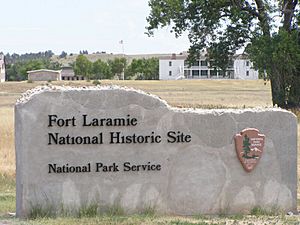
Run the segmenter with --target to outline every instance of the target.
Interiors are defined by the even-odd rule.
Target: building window
[[[185,77],[189,77],[190,75],[190,70],[184,70],[184,73]]]
[[[234,78],[234,70],[230,70],[226,73],[228,73],[229,78]]]
[[[208,70],[201,70],[201,76],[205,76],[208,77]]]
[[[249,67],[250,66],[250,62],[248,61],[246,61],[246,66]]]
[[[169,61],[169,66],[172,66],[172,61]]]
[[[172,71],[169,71],[169,76],[172,76]]]
[[[199,66],[199,61],[198,60],[194,62],[193,62],[192,66]]]
[[[209,65],[208,64],[207,61],[201,60],[201,64],[202,68],[204,65],[205,67]]]
[[[217,70],[210,70],[210,76],[217,76]]]
[[[219,72],[219,76],[224,77],[225,77],[225,74],[223,70],[219,70],[218,74]]]
[[[199,70],[192,70],[192,74],[193,78],[194,76],[198,76],[199,78]]]
[[[246,76],[249,76],[249,71],[246,71]]]

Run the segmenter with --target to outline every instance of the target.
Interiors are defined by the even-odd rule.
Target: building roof
[[[237,54],[233,56],[235,59],[249,59],[249,55],[247,53],[243,53],[241,54]]]
[[[184,53],[176,54],[172,54],[165,56],[160,57],[159,60],[186,60],[188,57],[188,53],[186,52],[182,52]],[[232,59],[238,59],[242,60],[241,59],[245,60],[249,59],[249,55],[247,53],[243,53],[241,54],[237,54],[233,55]],[[201,56],[201,60],[203,58],[208,58],[204,55],[207,53],[203,52],[202,52]]]
[[[28,75],[30,73],[45,72],[60,73],[61,73],[61,70],[52,70],[44,69],[41,69],[37,70],[27,71]]]
[[[183,53],[175,54],[176,53],[166,55],[159,57],[159,60],[184,60],[188,57],[188,53],[186,52],[181,52]]]

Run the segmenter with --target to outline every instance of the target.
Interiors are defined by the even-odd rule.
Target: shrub
[[[98,80],[94,80],[92,83],[95,85],[101,85],[101,82]]]

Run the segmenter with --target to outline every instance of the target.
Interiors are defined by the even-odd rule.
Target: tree
[[[251,145],[249,137],[246,135],[245,134],[243,141],[243,158],[249,158],[249,155],[248,155],[251,151],[250,147]]]
[[[159,78],[159,60],[156,58],[152,58],[148,59],[142,58],[144,59],[134,59],[128,68],[128,71],[131,71],[132,75],[132,76],[136,76],[136,79],[141,80],[158,80]]]
[[[61,64],[57,62],[52,62],[51,58],[54,54],[51,50],[47,50],[49,51],[34,53],[29,53],[21,54],[21,55],[14,53],[10,55],[8,52],[5,56],[6,73],[8,81],[17,81],[26,80],[27,78],[27,71],[41,69],[48,69],[57,70],[61,68]]]
[[[6,67],[6,71],[7,77],[9,81],[17,81],[26,80],[27,78],[27,72],[32,70],[45,69],[51,69],[55,70],[60,69],[61,65],[57,62],[52,62],[48,59],[37,59],[33,60],[19,61],[13,64],[7,64]]]
[[[88,51],[86,50],[81,51],[81,49],[79,53],[81,55],[87,55],[88,53]]]
[[[261,72],[266,71],[271,82],[272,96],[273,104],[284,108],[300,106],[300,99],[299,95],[300,83],[300,65],[299,60],[300,46],[298,29],[298,25],[300,16],[297,14],[298,0],[217,0],[150,0],[149,5],[151,9],[150,14],[147,19],[148,23],[147,31],[149,35],[153,35],[153,31],[160,27],[171,26],[171,31],[174,32],[176,37],[180,36],[184,32],[188,32],[191,45],[189,52],[189,60],[193,61],[199,58],[202,49],[207,48],[208,50],[209,58],[215,58],[216,66],[222,68],[228,63],[230,58],[235,54],[237,50],[248,45],[246,49],[255,65]],[[281,23],[279,28],[277,28],[274,18],[281,17]],[[220,60],[224,57],[228,59]]]
[[[126,65],[127,65],[127,61],[126,58],[115,58],[112,60],[108,60],[108,63],[111,69],[113,75],[116,75],[120,78],[118,79],[122,79],[122,75],[125,71]]]
[[[23,62],[27,61],[36,60],[50,60],[51,58],[54,54],[51,50],[47,50],[49,51],[34,53],[27,53],[19,55],[20,54],[13,53],[11,56],[8,52],[5,56],[5,60],[7,66],[7,64],[12,64],[23,61]]]
[[[157,58],[152,58],[148,59],[142,58],[144,59],[133,59],[131,63],[127,68],[125,72],[125,76],[126,78],[135,77],[139,80],[156,80],[158,79],[159,69],[159,62]]]
[[[74,64],[74,68],[73,68],[76,75],[81,75],[87,77],[87,78],[89,81],[91,77],[89,76],[91,75],[92,63],[88,60],[86,56],[82,55],[78,55],[76,59]]]
[[[156,58],[149,58],[151,59],[147,59],[145,65],[144,76],[146,80],[158,80],[159,78],[159,60]]]
[[[68,55],[67,52],[63,51],[62,52],[59,56],[59,58],[64,58]]]
[[[108,63],[104,62],[99,59],[100,60],[95,61],[92,66],[93,79],[110,79],[112,78],[112,74],[110,66],[109,67]]]

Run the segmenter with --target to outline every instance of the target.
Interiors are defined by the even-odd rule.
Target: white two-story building
[[[5,66],[4,59],[4,55],[0,54],[0,82],[4,82],[5,80]]]
[[[209,62],[204,55],[192,65],[188,65],[187,60],[187,54],[182,54],[178,55],[172,54],[171,56],[162,58],[159,61],[159,80],[167,80],[190,79],[235,79],[254,80],[258,79],[258,71],[253,68],[253,64],[248,58],[246,54],[235,55],[231,63],[225,72],[217,68],[212,67]]]

